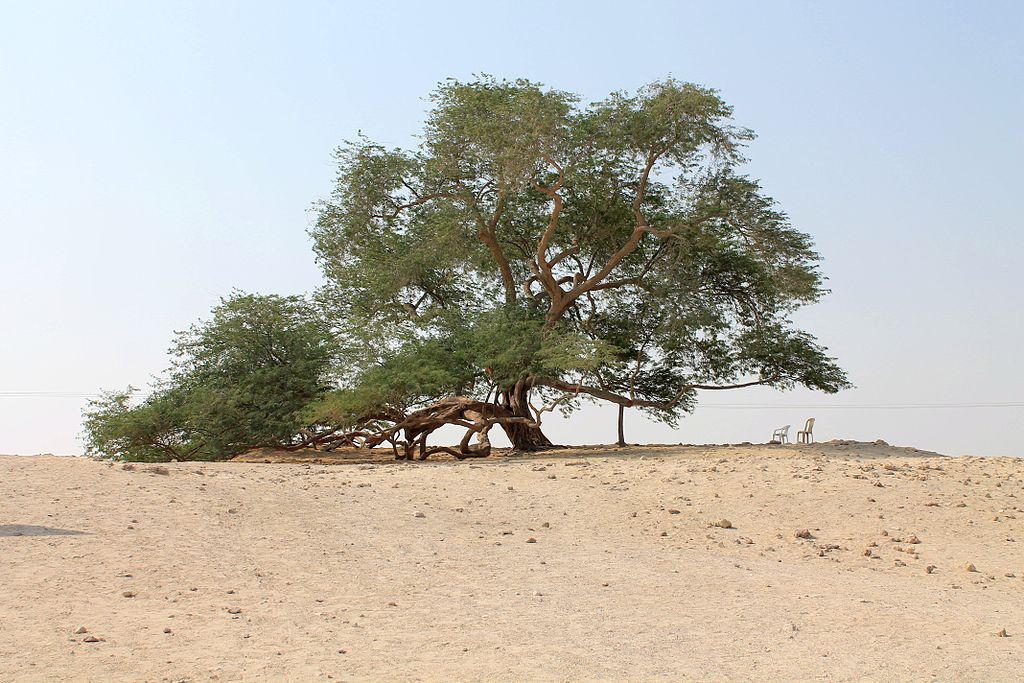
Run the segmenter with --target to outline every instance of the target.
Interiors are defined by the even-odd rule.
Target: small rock
[[[1005,628],[1002,628],[995,634],[999,637],[1004,637],[1002,638],[1008,637],[1008,634]]]
[[[545,522],[541,524],[542,528],[550,528],[550,524],[549,522]]]
[[[672,508],[667,510],[668,513],[673,515],[682,513],[679,509],[677,509]]]
[[[136,595],[136,593],[132,591],[124,591],[121,595],[125,598],[134,598]]]
[[[100,642],[104,640],[93,635],[89,635],[84,638],[82,642],[89,643],[93,643]]]
[[[730,520],[723,518],[714,523],[714,526],[725,529],[729,529],[734,528]]]
[[[87,628],[83,626],[81,626],[73,632],[76,634],[84,634],[88,632]]]
[[[660,536],[665,537],[669,536],[667,531],[662,531],[660,535]]]
[[[416,512],[414,516],[417,518],[425,518],[426,516],[424,512],[419,511],[417,512]]]
[[[227,613],[233,615],[240,614],[242,610],[241,609],[236,607],[231,607],[233,608],[227,608]]]
[[[170,627],[166,627],[163,629],[163,633],[168,634],[172,633],[172,629]]]
[[[978,571],[973,563],[969,562],[964,565],[964,570],[967,572],[976,572]]]
[[[532,537],[528,537],[530,538],[526,539],[526,543],[535,543],[537,542],[536,538]]]
[[[146,469],[146,471],[153,474],[162,475],[169,475],[170,473],[169,469],[165,467],[161,466],[153,466]]]
[[[934,572],[937,567],[934,565],[927,565],[925,568],[925,572],[928,574],[932,574]]]
[[[387,603],[389,607],[397,607],[397,603],[392,601]]]
[[[800,529],[794,533],[794,538],[809,539],[813,537],[809,529]]]
[[[132,471],[136,469],[135,465],[131,463],[125,463],[122,465],[122,469],[126,471]]]

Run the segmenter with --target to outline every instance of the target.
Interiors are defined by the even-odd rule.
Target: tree
[[[754,135],[731,122],[732,109],[711,89],[669,79],[583,107],[576,96],[527,81],[484,77],[472,82],[449,81],[436,88],[419,149],[387,149],[362,137],[338,150],[338,175],[332,198],[321,203],[312,233],[316,253],[329,284],[318,296],[330,308],[349,355],[340,390],[309,414],[330,433],[357,434],[364,444],[391,442],[427,454],[426,438],[436,422],[460,424],[482,439],[498,423],[518,450],[540,450],[552,445],[540,429],[541,414],[556,408],[571,411],[585,398],[634,407],[671,423],[695,406],[697,392],[767,385],[785,389],[797,384],[832,393],[848,386],[845,374],[809,334],[792,328],[791,313],[825,294],[810,237],[794,229],[757,182],[741,174],[743,147]]]
[[[158,382],[149,396],[134,406],[131,401],[132,390],[108,393],[91,403],[84,416],[86,451],[127,460],[224,459],[257,446],[302,447],[315,437],[307,430],[304,416],[309,404],[331,389],[330,374],[337,352],[337,342],[330,328],[303,297],[264,296],[235,293],[216,306],[211,319],[180,332],[170,351],[174,360],[166,378]]]

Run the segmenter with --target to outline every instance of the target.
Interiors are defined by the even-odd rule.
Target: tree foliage
[[[212,317],[180,333],[170,350],[173,361],[167,377],[157,383],[149,396],[135,406],[131,400],[132,390],[108,393],[90,404],[84,423],[87,451],[131,460],[224,459],[256,446],[301,445],[307,405],[327,393],[337,345],[334,335],[313,306],[301,297],[263,296],[235,293],[214,309]]]
[[[318,204],[311,237],[326,283],[313,299],[235,295],[215,310],[212,319],[178,336],[169,378],[136,407],[124,393],[106,395],[86,416],[91,449],[143,457],[223,457],[253,445],[392,446],[399,457],[424,457],[439,449],[464,457],[489,452],[488,430],[500,425],[517,449],[541,449],[552,446],[540,429],[543,415],[556,409],[569,413],[586,400],[613,402],[671,423],[696,406],[698,393],[762,385],[785,389],[798,385],[831,393],[848,386],[844,372],[811,335],[792,325],[793,312],[826,294],[811,238],[798,230],[756,181],[743,173],[744,149],[754,134],[732,122],[732,109],[713,89],[669,79],[586,105],[575,95],[527,81],[481,77],[471,82],[449,80],[436,88],[417,149],[391,149],[361,137],[337,150],[338,171],[332,195]],[[426,440],[436,428],[453,424],[467,429],[459,447],[429,447]]]
[[[319,205],[313,245],[330,285],[321,296],[335,308],[362,366],[375,369],[347,378],[354,388],[373,381],[372,372],[410,378],[428,367],[450,376],[447,383],[418,383],[402,396],[409,408],[456,393],[494,400],[513,415],[538,419],[543,406],[528,410],[533,399],[571,409],[581,399],[590,398],[642,409],[671,422],[695,405],[697,391],[764,385],[786,388],[798,384],[832,393],[848,385],[844,374],[812,336],[791,327],[791,313],[825,294],[811,238],[795,229],[757,182],[741,173],[743,147],[754,135],[731,122],[732,110],[714,90],[669,79],[583,107],[576,96],[523,80],[506,81],[485,77],[469,83],[450,81],[438,87],[418,150],[389,149],[362,138],[338,150],[339,171],[333,197]],[[522,449],[546,445],[536,428],[518,426],[508,434]]]

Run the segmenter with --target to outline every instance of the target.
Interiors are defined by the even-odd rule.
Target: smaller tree
[[[180,333],[171,348],[172,366],[168,374],[139,405],[130,404],[132,390],[107,393],[89,405],[84,419],[86,452],[126,460],[225,459],[256,446],[299,447],[309,440],[304,413],[309,404],[329,391],[329,374],[337,347],[331,331],[304,297],[262,296],[234,292],[214,309],[212,318]]]

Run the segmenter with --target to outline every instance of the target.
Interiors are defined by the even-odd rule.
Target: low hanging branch
[[[358,426],[352,429],[332,430],[302,444],[323,450],[333,450],[341,447],[376,448],[386,443],[390,445],[398,460],[424,460],[435,453],[447,453],[458,459],[485,457],[490,455],[492,448],[487,434],[494,425],[521,424],[538,427],[538,421],[517,416],[501,405],[460,396],[451,396],[405,415],[367,416],[358,421]],[[457,447],[443,446],[427,446],[427,439],[436,430],[448,424],[465,428],[466,432]],[[477,443],[471,443],[475,435]]]

